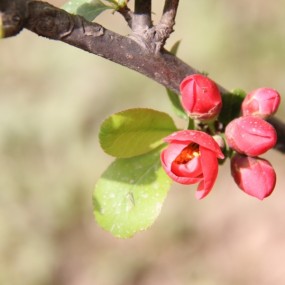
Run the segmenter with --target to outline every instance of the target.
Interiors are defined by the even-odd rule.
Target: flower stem
[[[195,128],[195,123],[193,119],[189,117],[188,124],[188,125],[187,129],[190,130],[194,130]]]

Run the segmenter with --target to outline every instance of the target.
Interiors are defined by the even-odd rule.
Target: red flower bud
[[[260,88],[253,91],[246,96],[242,104],[242,112],[243,116],[251,115],[256,116],[263,118],[266,118],[274,114],[277,110],[281,101],[279,93],[275,90],[270,88]]]
[[[227,126],[225,132],[227,142],[230,147],[241,154],[245,154],[249,156],[257,156],[262,154],[273,147],[276,143],[277,139],[277,135],[275,130],[273,126],[264,120],[260,118],[252,116],[244,116],[236,119],[230,122]]]
[[[209,193],[213,186],[218,173],[218,162],[217,158],[224,158],[224,156],[215,140],[209,135],[203,132],[191,130],[177,131],[164,139],[169,144],[167,148],[162,151],[161,158],[162,165],[168,175],[175,181],[182,184],[190,184],[199,183],[196,193],[196,199],[202,199]]]
[[[180,86],[180,90],[182,97],[182,104],[184,108],[193,119],[205,120],[209,120],[213,119],[218,116],[222,106],[222,101],[220,93],[217,86],[213,81],[206,77],[202,75],[198,74],[193,74],[195,75],[188,76],[181,82]]]
[[[231,173],[238,187],[246,193],[259,199],[262,200],[270,195],[274,189],[276,182],[276,174],[271,164],[265,159],[249,157],[237,154],[231,159]]]

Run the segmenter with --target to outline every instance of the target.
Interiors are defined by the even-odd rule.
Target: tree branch
[[[165,87],[170,89],[178,94],[180,82],[188,75],[198,73],[200,73],[188,65],[175,56],[162,49],[159,53],[154,53],[152,48],[145,47],[139,44],[131,38],[122,36],[104,28],[99,24],[88,22],[79,16],[71,15],[66,12],[47,3],[30,0],[27,6],[12,6],[8,3],[20,3],[20,0],[1,0],[0,12],[2,10],[2,19],[7,19],[12,15],[16,14],[20,21],[16,21],[15,30],[18,32],[22,28],[26,28],[37,34],[51,39],[58,40],[107,59],[134,70],[154,80]],[[277,119],[273,118],[268,121],[277,129],[278,139],[276,149],[285,153],[285,124]],[[4,31],[14,26],[8,21],[2,21]],[[228,91],[219,85],[220,92],[224,93],[228,93]],[[5,1],[7,6],[2,5]],[[3,9],[6,7],[11,7],[8,9]],[[21,4],[26,3],[24,0]]]
[[[156,37],[157,41],[161,43],[161,48],[164,46],[166,41],[174,30],[173,28],[175,24],[175,20],[179,3],[179,0],[166,0],[165,3],[162,16],[159,23],[156,27]]]
[[[135,0],[135,6],[131,29],[132,27],[132,34],[130,35],[132,39],[145,48],[150,49],[154,49],[154,45],[153,41],[154,35],[152,27],[151,10],[151,6],[152,0]]]
[[[132,28],[133,19],[134,15],[132,11],[131,11],[127,5],[122,7],[121,7],[116,11],[122,15],[128,24],[129,27]]]
[[[139,72],[149,77],[168,88],[173,90],[178,93],[179,91],[179,85],[181,81],[186,75],[198,72],[171,54],[166,51],[156,54],[153,53],[148,49],[139,44],[131,38],[123,36],[106,29],[97,23],[92,23],[87,21],[81,17],[76,15],[71,15],[66,12],[47,3],[36,1],[32,1],[29,5],[29,16],[25,23],[25,27],[39,35],[52,39],[59,40],[89,52],[95,54]]]
[[[151,5],[152,1],[150,0],[135,0],[134,20],[133,21],[132,30],[135,32],[139,32],[144,31],[152,26],[151,13]]]
[[[2,31],[0,31],[0,36],[2,33],[2,37],[6,37],[13,36],[20,32],[23,28],[24,22],[28,16],[28,11],[27,7],[28,1],[26,0],[15,0],[13,1],[9,0],[0,0],[0,29],[2,24]]]

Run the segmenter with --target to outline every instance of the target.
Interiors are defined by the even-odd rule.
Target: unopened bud
[[[275,146],[277,139],[277,135],[275,130],[273,126],[264,120],[260,118],[252,116],[243,116],[245,117],[240,117],[230,122],[227,126],[225,132],[226,140],[229,146],[236,151],[242,154],[245,154],[249,156],[258,156],[264,153],[270,149]]]
[[[242,112],[243,116],[251,115],[256,116],[263,118],[266,118],[274,114],[277,110],[279,106],[280,102],[280,95],[276,90],[269,88],[260,88],[253,91],[246,96],[242,104]]]
[[[270,195],[274,189],[276,182],[276,174],[271,164],[267,160],[259,158],[250,157],[238,154],[236,154],[231,160],[231,173],[235,181],[239,188],[249,195],[253,196],[261,200],[262,200]]]
[[[215,118],[219,115],[222,105],[222,101],[220,93],[218,88],[216,84],[211,80],[207,77],[200,74],[193,74],[195,75],[188,76],[182,81],[180,85],[180,89],[182,97],[182,104],[184,108],[187,112],[191,118],[195,119],[204,120],[211,120]]]

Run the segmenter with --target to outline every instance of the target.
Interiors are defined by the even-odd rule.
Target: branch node
[[[58,9],[47,3],[42,3],[38,1],[32,1],[29,5],[30,10],[32,14],[30,15],[29,20],[26,25],[27,28],[34,31],[38,34],[49,38],[56,39],[62,39],[66,37],[72,33],[74,29],[74,24],[75,26],[74,20],[80,16],[74,17],[65,11],[60,9]]]
[[[134,17],[132,28],[134,30],[139,29],[137,30],[144,29],[145,29],[145,27],[149,28],[152,26],[151,11],[151,6],[152,0],[135,0],[135,4]]]

